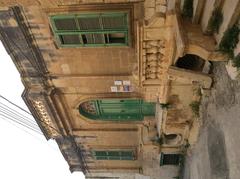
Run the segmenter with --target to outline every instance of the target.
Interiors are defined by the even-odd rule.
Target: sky
[[[49,179],[53,178],[60,179],[84,179],[83,173],[79,172],[70,173],[69,168],[67,163],[63,157],[55,141],[51,140],[47,141],[43,135],[40,135],[26,128],[24,128],[0,116],[0,164],[0,179]],[[17,70],[10,57],[5,50],[0,40],[0,95],[1,95],[25,109],[28,110],[21,97],[24,88],[21,82],[20,75]],[[0,102],[7,104],[7,103],[0,99]]]

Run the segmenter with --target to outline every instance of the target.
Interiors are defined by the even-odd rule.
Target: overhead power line
[[[14,103],[0,94],[0,98],[4,99],[6,101],[12,105],[16,107],[22,111],[32,116],[32,114],[18,105]],[[52,129],[56,132],[61,135],[62,134],[58,131],[60,130],[58,130],[54,127],[50,125],[44,121],[40,119],[38,119],[39,121],[43,123],[47,126]],[[9,106],[7,107],[7,105],[3,105],[6,106],[6,108],[9,108]],[[16,112],[17,111],[11,108],[13,110]],[[25,119],[27,120],[26,117]]]
[[[31,126],[26,125],[23,123],[21,123],[25,121],[19,120],[16,116],[12,116],[8,114],[10,113],[4,113],[5,111],[0,110],[0,119],[1,119],[9,123],[14,126],[20,130],[24,131],[25,132],[33,137],[38,140],[42,142],[46,142],[47,141],[43,140],[45,138],[41,138],[39,137],[41,136],[44,136],[42,132],[41,132],[39,127],[35,124],[37,127],[38,128],[32,129]],[[47,142],[46,144],[51,148],[55,150],[56,151],[57,151],[56,147],[55,147],[51,145]],[[38,137],[36,134],[41,135],[39,136]],[[32,120],[34,122],[36,121]]]
[[[16,118],[12,117],[5,113],[1,111],[0,112],[0,116],[1,116],[14,122],[24,127],[29,129],[30,130],[39,134],[43,134],[41,132],[35,129],[34,129],[27,125],[18,121]]]
[[[25,121],[30,123],[35,126],[38,127],[38,126],[34,119],[33,118],[29,118],[28,116],[23,115],[23,114],[18,112],[18,111],[15,110],[0,102],[0,108],[6,110],[7,112],[11,112],[11,114],[15,115],[20,118],[25,120]]]
[[[4,99],[4,100],[8,102],[14,106],[20,109],[26,113],[30,115],[32,115],[32,114],[18,105],[12,102],[3,96],[1,94],[0,97]]]
[[[1,106],[0,107],[0,113],[3,113],[9,116],[10,117],[11,117],[24,124],[25,125],[29,126],[30,127],[39,131],[40,133],[40,130],[38,126],[32,121],[26,121],[26,118],[24,118],[18,115],[15,115],[14,112],[10,111],[12,110],[7,110]]]

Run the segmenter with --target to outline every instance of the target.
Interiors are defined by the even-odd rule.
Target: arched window
[[[142,101],[144,100],[138,99],[102,99],[100,100],[92,100],[84,102],[80,104],[79,109],[80,114],[90,119],[97,120],[119,121],[126,121],[131,120],[129,121],[143,120],[144,116],[154,116],[155,114],[155,103],[150,103]]]

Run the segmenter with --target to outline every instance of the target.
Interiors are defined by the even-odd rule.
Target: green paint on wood
[[[134,155],[133,151],[117,151],[113,150],[115,151],[94,151],[92,152],[93,156],[96,160],[134,160]]]
[[[128,39],[129,34],[128,29],[129,29],[128,24],[128,13],[97,13],[95,14],[66,14],[54,15],[50,17],[50,19],[53,31],[59,45],[63,47],[89,47],[94,46],[92,47],[101,46],[128,46]]]
[[[134,121],[143,120],[144,116],[154,116],[155,114],[155,103],[151,103],[143,102],[143,100],[139,99],[102,99],[100,100],[96,100],[88,101],[80,105],[79,109],[81,114],[88,118],[98,120],[120,121]]]

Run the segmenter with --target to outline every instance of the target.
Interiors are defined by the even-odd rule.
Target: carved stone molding
[[[44,102],[40,100],[34,100],[33,103],[33,105],[38,114],[40,118],[40,122],[45,129],[51,137],[51,138],[55,138],[60,136],[60,134],[57,129],[56,127],[51,120],[50,117],[49,113],[48,113],[46,108]]]
[[[162,70],[163,68],[161,63],[164,55],[165,43],[163,40],[151,40],[147,41],[144,41],[143,44],[142,69],[142,81],[148,80],[151,79],[160,79],[160,78],[162,74]]]

